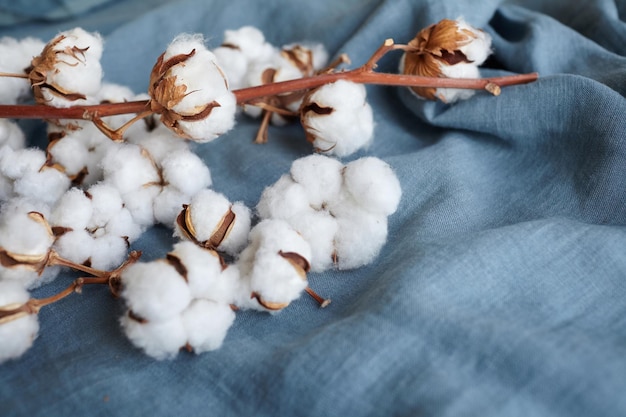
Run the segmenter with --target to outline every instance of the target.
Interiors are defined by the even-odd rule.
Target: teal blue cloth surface
[[[373,264],[356,270],[308,275],[312,287],[334,301],[324,310],[304,296],[277,315],[240,312],[221,349],[197,356],[183,352],[173,361],[154,361],[129,343],[117,325],[124,308],[102,288],[90,288],[40,312],[40,335],[24,357],[0,365],[0,416],[472,416],[626,416],[626,86],[626,0],[549,1],[369,0],[290,2],[282,0],[106,2],[56,20],[32,16],[18,25],[0,27],[0,35],[51,37],[60,30],[77,26],[101,31],[105,40],[103,63],[106,80],[130,86],[136,93],[146,91],[151,66],[172,38],[180,32],[203,32],[210,47],[219,45],[224,30],[254,24],[276,45],[302,40],[322,41],[332,54],[347,52],[357,67],[387,38],[407,43],[418,30],[441,19],[464,16],[467,21],[488,31],[494,39],[494,54],[481,73],[488,76],[539,71],[540,79],[536,83],[505,88],[497,98],[483,92],[453,105],[417,100],[403,88],[368,86],[368,99],[374,110],[376,125],[373,146],[349,158],[376,155],[390,164],[399,178],[404,192],[398,211],[389,218],[389,241]],[[241,117],[235,129],[213,143],[194,147],[212,171],[214,189],[254,207],[263,189],[287,171],[293,160],[312,153],[300,126],[271,127],[269,144],[261,146],[252,143],[259,122]],[[149,260],[162,256],[172,247],[171,231],[155,226],[133,245]],[[65,273],[35,294],[43,296],[62,290],[76,275]],[[392,54],[381,60],[379,70],[394,72],[400,55]],[[42,140],[40,126],[29,129],[33,144]]]

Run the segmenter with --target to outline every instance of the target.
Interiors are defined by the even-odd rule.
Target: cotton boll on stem
[[[305,97],[300,108],[300,117],[302,125],[306,131],[307,139],[318,152],[343,157],[350,155],[359,150],[367,147],[373,139],[374,124],[372,107],[366,102],[366,91],[363,85],[344,80],[340,80],[313,90]]]

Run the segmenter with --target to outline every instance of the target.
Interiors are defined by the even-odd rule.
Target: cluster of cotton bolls
[[[0,362],[20,356],[30,346],[38,331],[36,312],[14,310],[29,300],[28,290],[53,279],[67,262],[106,272],[123,263],[133,242],[148,228],[159,223],[171,228],[178,241],[164,258],[148,262],[132,262],[120,272],[120,293],[127,309],[119,321],[124,332],[133,344],[155,359],[173,358],[182,347],[198,353],[220,348],[238,308],[276,313],[286,308],[306,290],[311,295],[306,274],[334,267],[341,269],[357,268],[374,260],[387,237],[387,217],[396,210],[401,193],[399,183],[389,165],[376,158],[362,158],[346,164],[327,156],[315,155],[295,160],[289,173],[264,190],[254,213],[241,202],[233,202],[213,189],[210,170],[182,137],[206,143],[233,127],[236,103],[232,89],[309,76],[324,68],[328,55],[319,44],[294,44],[277,48],[266,42],[261,32],[249,26],[235,31],[226,31],[223,45],[209,52],[201,37],[186,35],[175,38],[153,67],[147,95],[137,95],[124,86],[102,82],[101,54],[103,46],[101,36],[76,29],[62,33],[47,44],[30,39],[22,41],[0,40],[0,49],[24,45],[20,63],[0,71],[26,71],[36,102],[57,107],[148,99],[149,108],[163,124],[137,123],[124,131],[124,141],[107,139],[105,125],[120,126],[134,117],[128,114],[90,121],[59,120],[48,124],[49,143],[46,150],[25,147],[24,134],[16,123],[0,119],[0,346]],[[307,93],[278,95],[250,114],[266,111],[276,123],[283,123],[280,109],[300,115],[308,139],[319,152],[342,157],[368,146],[373,134],[373,111],[366,101],[364,86],[340,80]],[[12,103],[25,95],[28,84],[20,78],[0,99]],[[51,258],[67,261],[56,265]]]
[[[311,271],[320,272],[335,266],[340,269],[352,269],[368,264],[376,257],[387,238],[387,217],[396,211],[401,195],[400,183],[389,165],[376,157],[366,157],[344,164],[337,160],[326,156],[314,154],[294,161],[289,174],[285,174],[276,183],[264,189],[257,207],[260,217],[264,219],[282,219],[291,225],[312,246]]]
[[[300,118],[308,139],[317,151],[340,157],[348,156],[359,150],[366,148],[372,140],[374,125],[372,109],[366,101],[365,86],[348,81],[339,81],[321,87],[305,95],[300,92],[284,94],[269,98],[259,106],[245,106],[244,111],[250,116],[259,117],[264,111],[274,125],[284,125],[291,118]],[[323,45],[309,42],[289,44],[279,48],[274,46],[266,41],[261,31],[253,27],[246,26],[236,30],[227,30],[224,34],[223,44],[213,50],[229,80],[232,88],[242,88],[312,76],[317,72],[324,71],[328,60],[328,54]]]

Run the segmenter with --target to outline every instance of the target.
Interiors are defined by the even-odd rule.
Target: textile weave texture
[[[304,296],[277,315],[240,311],[221,349],[197,356],[183,352],[171,361],[154,361],[132,346],[118,326],[123,307],[102,288],[90,288],[40,312],[40,333],[32,348],[21,358],[0,365],[0,414],[4,416],[208,416],[611,416],[626,415],[626,74],[626,0],[516,0],[365,0],[292,2],[279,0],[88,1],[80,10],[48,0],[39,15],[28,1],[13,1],[1,20],[0,36],[52,38],[58,31],[77,26],[101,32],[105,40],[104,80],[127,85],[137,93],[146,91],[152,64],[174,36],[182,32],[203,32],[209,47],[218,47],[224,30],[253,24],[276,46],[305,39],[323,43],[332,54],[348,53],[354,67],[364,62],[386,38],[406,43],[422,28],[441,19],[461,17],[492,34],[494,53],[480,73],[489,76],[539,71],[539,81],[505,88],[497,98],[485,92],[453,105],[418,100],[404,88],[368,86],[368,99],[376,114],[373,145],[344,161],[372,154],[388,162],[400,178],[403,194],[398,211],[389,218],[389,240],[374,263],[361,269],[309,274],[310,286],[334,301],[325,310]],[[193,147],[211,169],[214,189],[253,208],[264,188],[287,172],[293,160],[313,152],[298,124],[271,128],[266,146],[252,144],[259,122],[241,116],[235,129],[213,143]],[[155,226],[133,245],[148,260],[163,256],[172,246],[171,230]],[[56,293],[77,276],[67,272],[34,293],[37,297]],[[32,145],[46,143],[42,124],[25,123]],[[381,60],[378,71],[396,72],[400,55],[392,53]]]

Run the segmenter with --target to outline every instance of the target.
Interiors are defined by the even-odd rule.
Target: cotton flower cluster
[[[27,303],[30,297],[28,292],[19,283],[8,280],[0,280],[0,363],[10,359],[17,358],[30,348],[39,331],[39,324],[36,314],[31,314],[26,311],[20,311],[20,307]]]
[[[453,78],[476,78],[480,76],[478,67],[483,64],[491,52],[491,36],[483,31],[472,27],[464,19],[460,18],[456,20],[445,19],[420,31],[413,40],[409,42],[408,46],[414,48],[405,52],[400,63],[400,72],[407,74],[436,77]],[[429,99],[438,98],[443,101],[450,103],[469,98],[474,94],[474,90],[467,90],[447,88],[433,88],[413,87],[412,89],[418,96]]]
[[[102,68],[100,62],[103,49],[103,40],[98,34],[87,32],[79,27],[61,33],[46,45],[40,55],[33,58],[29,76],[35,98],[39,103],[59,107],[68,107],[75,104],[85,104],[94,102],[89,98],[99,92],[102,76]]]
[[[236,98],[229,89],[228,82],[213,53],[206,48],[201,37],[184,35],[175,38],[158,60],[153,69],[150,78],[149,90],[151,109],[161,116],[161,121],[179,136],[201,142],[209,142],[233,127],[236,110]]]
[[[218,349],[221,345],[236,316],[230,304],[234,301],[238,285],[238,270],[234,267],[225,267],[220,257],[215,251],[199,247],[192,242],[184,241],[175,245],[173,250],[163,259],[131,265],[123,274],[121,295],[128,309],[120,320],[125,333],[132,343],[156,359],[173,358],[181,348],[185,347],[197,353]]]
[[[310,262],[312,271],[320,272],[335,266],[340,269],[356,268],[372,262],[387,239],[387,217],[396,211],[401,195],[400,184],[390,166],[382,160],[372,157],[361,158],[344,165],[335,159],[321,155],[312,155],[294,161],[289,174],[285,174],[275,183],[264,190],[257,207],[258,215],[264,219],[283,219],[311,245],[312,252]]]
[[[369,145],[373,138],[374,125],[372,107],[366,102],[366,90],[364,85],[344,80],[340,80],[323,86],[309,92],[302,103],[300,111],[301,123],[305,130],[308,141],[312,143],[315,149],[319,152],[340,157],[345,157]]]

